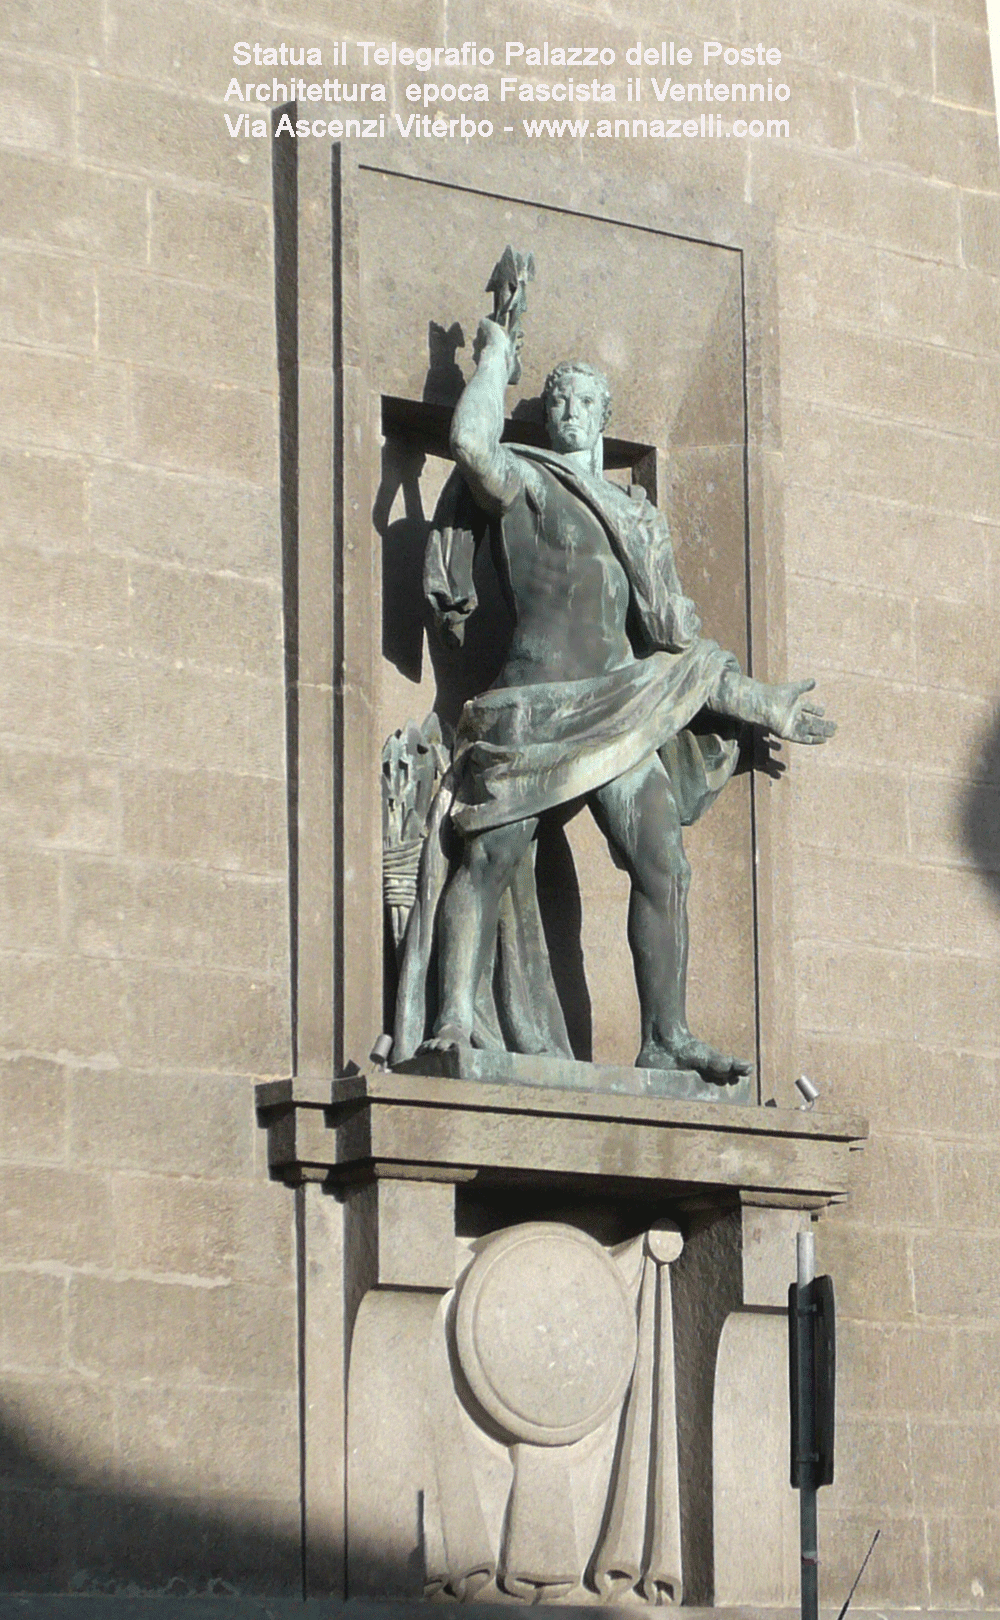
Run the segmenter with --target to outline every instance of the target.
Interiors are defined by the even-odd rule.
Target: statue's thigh
[[[509,882],[529,845],[537,827],[537,818],[527,818],[521,821],[473,835],[465,840],[462,863],[478,883],[493,887],[502,888]]]
[[[668,774],[658,755],[654,756],[595,792],[590,799],[590,806],[598,825],[628,869],[635,872],[651,865],[671,867],[684,863],[680,818]]]

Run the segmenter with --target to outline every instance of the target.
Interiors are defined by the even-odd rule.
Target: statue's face
[[[604,414],[604,400],[602,390],[594,379],[580,373],[568,373],[562,377],[550,392],[546,400],[546,412],[549,437],[552,448],[561,453],[582,450],[591,450],[601,436]]]

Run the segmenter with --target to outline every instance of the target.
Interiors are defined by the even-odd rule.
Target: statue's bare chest
[[[544,478],[535,488],[529,485],[503,519],[503,539],[509,578],[520,619],[544,605],[547,613],[557,617],[561,611],[577,614],[585,610],[600,620],[623,624],[629,597],[628,579],[613,549],[606,528],[592,509],[555,479]]]

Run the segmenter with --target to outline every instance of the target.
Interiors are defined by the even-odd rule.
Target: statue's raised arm
[[[480,321],[474,347],[476,370],[459,399],[453,415],[450,437],[450,449],[472,492],[487,510],[507,510],[513,503],[523,482],[516,460],[502,445],[505,388],[520,379],[520,351],[523,338],[522,321],[527,308],[527,284],[535,275],[534,256],[519,254],[508,244],[492,272],[485,289],[493,294],[493,316]]]
[[[475,347],[476,369],[454,409],[450,434],[451,451],[473,494],[487,510],[505,510],[514,502],[521,484],[516,462],[502,444],[505,391],[514,371],[516,360],[514,345],[501,326],[487,318],[479,323]]]

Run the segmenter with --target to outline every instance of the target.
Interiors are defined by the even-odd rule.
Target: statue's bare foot
[[[802,681],[779,684],[771,687],[772,700],[768,704],[767,725],[777,736],[794,742],[806,744],[820,744],[829,739],[836,731],[836,724],[824,718],[825,711],[822,706],[806,700],[806,695],[815,688],[815,680],[807,679]]]
[[[423,1041],[418,1049],[418,1054],[433,1052],[451,1052],[466,1048],[470,1048],[472,1044],[469,1032],[457,1024],[445,1023],[437,1028],[432,1035]]]
[[[665,1041],[651,1039],[645,1042],[636,1060],[637,1068],[689,1070],[699,1073],[705,1080],[719,1084],[733,1084],[752,1071],[752,1063],[722,1053],[685,1031]]]

